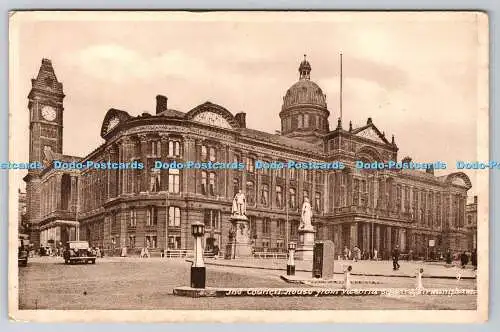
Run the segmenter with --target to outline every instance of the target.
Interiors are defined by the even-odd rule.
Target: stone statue
[[[237,215],[244,216],[246,213],[246,198],[244,194],[243,194],[241,190],[240,189],[233,199],[232,212],[233,215]]]
[[[299,229],[307,229],[309,230],[313,228],[311,223],[312,219],[312,211],[311,206],[307,197],[305,197],[304,200],[302,207],[301,220],[301,224]]]

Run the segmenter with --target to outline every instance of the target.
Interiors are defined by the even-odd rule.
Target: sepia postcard
[[[488,318],[488,273],[489,173],[500,170],[500,161],[489,160],[488,14],[480,12],[323,12],[15,11],[10,13],[9,58],[9,159],[0,165],[9,172],[9,309],[10,320],[37,322],[418,322],[485,322]]]

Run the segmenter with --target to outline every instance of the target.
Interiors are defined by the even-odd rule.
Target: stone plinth
[[[233,215],[230,217],[230,221],[233,227],[234,233],[232,241],[233,257],[236,258],[243,258],[252,256],[252,249],[249,231],[249,222],[247,217],[243,215]]]
[[[315,237],[315,233],[314,229],[308,229],[304,228],[298,230],[299,238],[299,242],[295,254],[295,259],[301,261],[313,261],[313,253]]]

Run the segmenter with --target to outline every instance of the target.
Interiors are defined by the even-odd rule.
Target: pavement
[[[174,295],[174,289],[189,286],[191,264],[182,259],[166,258],[155,258],[143,259],[132,257],[106,257],[98,259],[95,264],[66,265],[61,257],[37,257],[30,259],[27,267],[18,268],[19,309],[85,310],[106,309],[189,309],[208,310],[219,309],[242,310],[350,310],[354,309],[365,310],[397,309],[402,310],[430,309],[439,310],[474,310],[477,306],[477,295],[456,295],[452,297],[439,295],[413,296],[347,296],[337,297],[331,296],[309,297],[298,296],[276,297],[258,296],[248,297],[200,298],[196,299]],[[279,278],[284,271],[212,265],[213,260],[207,260],[207,288],[226,289],[236,288],[277,289],[297,288],[297,284],[288,283]],[[404,278],[365,277],[359,276],[351,280],[374,280],[380,282],[375,284],[367,283],[356,284],[355,289],[415,289],[415,278]],[[423,282],[426,289],[475,289],[476,280],[428,279]],[[300,288],[320,290],[327,285],[301,285]],[[378,262],[380,269],[390,267],[388,262]],[[298,271],[297,276],[309,277],[312,273]],[[332,284],[327,287],[335,290],[341,288],[342,284]],[[286,264],[284,260],[275,265]],[[341,275],[336,275],[336,279],[341,279]]]
[[[394,271],[392,267],[392,261],[374,261],[362,260],[357,262],[349,260],[335,260],[334,269],[334,274],[343,274],[346,266],[351,265],[352,267],[351,275],[356,276],[381,277],[415,277],[417,269],[424,268],[423,278],[432,278],[455,279],[459,277],[462,279],[476,279],[476,273],[470,265],[463,269],[457,264],[448,265],[444,264],[437,264],[434,262],[412,261],[400,261],[400,270]],[[216,259],[205,259],[205,264],[208,265],[245,268],[284,271],[286,271],[286,267],[287,261],[282,259],[260,259],[252,258],[244,259],[243,258],[234,260]],[[302,261],[295,261],[297,272],[312,272],[312,262]]]

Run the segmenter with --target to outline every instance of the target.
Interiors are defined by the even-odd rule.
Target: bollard
[[[421,268],[417,270],[416,277],[416,289],[418,290],[422,290],[424,288],[423,285],[422,280],[422,276],[424,271],[423,268]]]
[[[194,259],[193,263],[191,267],[191,288],[205,288],[206,274],[206,269],[204,265],[203,257],[202,240],[204,233],[204,223],[192,223],[192,234],[194,238]]]
[[[287,265],[287,275],[292,276],[296,275],[295,274],[295,271],[294,254],[296,247],[296,243],[294,242],[290,242],[288,246],[289,251],[289,255]]]
[[[349,289],[351,288],[350,273],[352,271],[352,267],[350,264],[344,271],[344,280],[343,289]]]

